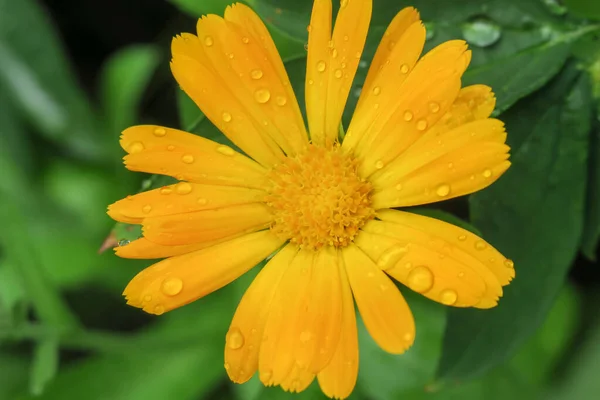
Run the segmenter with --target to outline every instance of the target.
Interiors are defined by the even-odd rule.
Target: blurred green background
[[[119,260],[110,248],[140,235],[136,227],[114,224],[105,214],[106,205],[126,195],[161,184],[160,178],[131,173],[123,168],[118,140],[121,129],[136,123],[156,123],[188,130],[219,141],[228,142],[177,87],[168,69],[170,39],[177,33],[195,31],[195,20],[204,13],[222,14],[228,0],[84,0],[0,0],[0,399],[229,399],[244,400],[292,398],[278,388],[264,388],[255,378],[243,386],[229,384],[223,366],[223,347],[226,330],[240,297],[258,269],[211,296],[157,318],[125,305],[120,293],[130,278],[151,261]],[[414,347],[403,356],[389,356],[376,347],[359,321],[360,373],[352,399],[596,399],[600,388],[600,270],[596,261],[600,221],[600,3],[588,0],[375,0],[372,27],[344,117],[347,125],[378,41],[395,12],[410,4],[419,9],[428,29],[427,49],[451,38],[465,38],[473,50],[473,61],[463,82],[491,84],[498,97],[496,115],[506,122],[513,166],[495,185],[474,196],[442,203],[422,211],[476,230],[515,262],[517,275],[498,307],[490,311],[446,309],[402,288],[415,315],[418,333]],[[312,0],[246,0],[268,22],[301,102],[306,53],[304,47]],[[299,399],[324,398],[314,383]]]

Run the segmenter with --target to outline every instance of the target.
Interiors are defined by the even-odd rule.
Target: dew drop
[[[309,32],[310,33],[312,29],[311,25],[309,24],[306,29],[308,33]]]
[[[311,340],[312,336],[312,333],[309,331],[302,331],[300,335],[300,340],[302,343],[306,343]]]
[[[125,246],[129,244],[130,242],[130,240],[126,239],[123,239],[119,240],[117,244],[118,244],[119,247]]]
[[[440,111],[440,105],[436,102],[433,102],[429,103],[429,108],[432,113],[436,113]]]
[[[485,241],[479,240],[475,242],[475,248],[478,250],[484,250],[487,246],[488,245],[484,242]]]
[[[340,79],[343,75],[343,73],[341,69],[337,69],[334,74],[334,76],[338,79]]]
[[[229,53],[228,56],[231,60],[232,59],[234,58],[234,54],[233,53]]]
[[[182,291],[183,287],[183,282],[181,279],[174,277],[169,277],[163,281],[161,286],[161,290],[165,295],[170,296],[174,296],[178,294]]]
[[[156,128],[153,132],[154,136],[160,137],[164,137],[166,134],[166,129],[162,128]]]
[[[181,182],[176,185],[176,192],[181,195],[185,195],[190,193],[192,191],[192,187],[189,183],[185,182]]]
[[[380,268],[384,270],[394,266],[407,254],[408,250],[407,248],[401,245],[394,245],[388,249],[383,252],[377,260],[377,264]]]
[[[223,112],[222,117],[223,121],[228,122],[229,122],[233,119],[232,118],[231,114],[227,112]]]
[[[463,278],[465,275],[465,273],[463,272],[459,272],[458,274],[458,278]]]
[[[394,41],[390,41],[388,44],[388,49],[391,50],[393,49],[396,43]]]
[[[458,238],[459,241],[465,241],[467,238],[467,236],[465,235],[459,235]]]
[[[335,49],[332,49],[332,56],[333,58],[337,58],[338,54],[338,53],[337,49],[333,48]]]
[[[309,85],[313,85],[314,81],[311,79],[308,81]]]
[[[233,328],[227,333],[226,338],[226,344],[230,349],[235,350],[240,349],[244,344],[245,340],[243,335],[239,329],[237,328]]]
[[[343,40],[347,42],[348,40],[349,42],[349,36],[348,35],[344,35]]]
[[[381,92],[381,88],[379,86],[375,86],[373,90],[373,94],[376,96],[380,94]]]
[[[402,183],[398,183],[398,185],[397,183],[395,187],[396,189],[396,190],[400,191],[404,188],[403,187]]]
[[[259,89],[255,91],[254,95],[255,99],[257,102],[262,104],[267,103],[270,99],[271,95],[269,90],[267,89]]]
[[[490,178],[492,175],[492,171],[489,169],[487,169],[482,172],[482,176],[486,178]]]
[[[263,76],[263,71],[260,69],[253,69],[250,74],[251,78],[255,80],[261,79]]]
[[[198,198],[197,203],[200,205],[206,205],[208,202],[209,201],[205,198]]]
[[[248,44],[250,40],[249,39],[248,37],[244,37],[243,36],[242,41],[244,44]]]
[[[205,45],[209,47],[213,45],[214,43],[213,38],[210,36],[206,36],[204,39],[204,41]]]
[[[375,163],[375,168],[378,169],[382,169],[384,166],[384,164],[382,160],[380,160]]]
[[[160,194],[165,195],[171,194],[172,192],[172,188],[170,187],[164,187],[160,189]]]
[[[375,276],[374,272],[370,271],[372,272],[370,272],[367,274],[368,278],[373,278]]]
[[[235,153],[235,151],[229,147],[224,145],[219,145],[216,150],[220,153],[227,156],[233,156]]]
[[[149,295],[145,295],[143,299],[144,302],[150,302],[152,300],[152,296],[148,294]]]
[[[457,295],[456,291],[449,289],[445,289],[447,290],[443,290],[440,294],[440,302],[445,305],[452,305],[456,303],[457,299]]]
[[[450,192],[450,186],[447,184],[442,184],[438,186],[436,190],[436,194],[441,197],[447,197]]]
[[[142,142],[136,141],[134,142],[133,142],[129,145],[128,150],[130,154],[134,154],[142,152],[144,150],[144,146]]]
[[[183,162],[187,164],[192,164],[194,162],[194,158],[193,156],[189,154],[186,154],[181,157],[182,162]]]
[[[407,279],[409,287],[416,292],[423,293],[429,290],[433,285],[433,275],[430,269],[425,266],[417,266],[409,273]]]
[[[148,204],[144,206],[143,205],[142,211],[147,214],[148,212],[149,214],[152,209],[152,206]]]
[[[408,73],[410,68],[409,67],[407,64],[402,64],[400,68],[400,72],[403,74],[407,74]]]
[[[260,374],[260,379],[263,384],[269,384],[272,376],[272,372],[267,370],[268,371],[261,371]]]
[[[407,332],[407,333],[404,334],[403,339],[408,342],[411,342],[412,341],[414,337],[412,333]]]
[[[279,106],[284,106],[287,102],[287,98],[284,96],[277,96],[276,99],[276,104]]]
[[[230,369],[230,364],[226,362],[225,361],[224,366],[225,370],[229,371]]]
[[[413,118],[413,113],[409,110],[408,110],[404,112],[403,119],[408,122],[409,120],[410,122]]]
[[[317,62],[316,68],[318,72],[324,72],[326,69],[326,64],[323,60]]]
[[[340,8],[342,9],[346,7],[348,3],[348,0],[341,0],[340,3]]]
[[[504,264],[506,267],[511,269],[514,268],[514,262],[510,259],[506,259],[504,262]]]
[[[427,127],[428,125],[426,120],[423,119],[418,121],[416,126],[417,130],[422,131],[424,131]]]
[[[478,17],[478,18],[463,25],[462,30],[463,38],[470,44],[481,47],[486,47],[494,44],[501,38],[501,30],[499,26],[489,19]]]
[[[175,148],[175,146],[173,145],[169,145],[168,147],[167,145],[167,150],[169,151],[173,151]]]
[[[165,311],[165,310],[164,306],[160,305],[156,305],[154,309],[154,314],[157,315],[162,315]]]

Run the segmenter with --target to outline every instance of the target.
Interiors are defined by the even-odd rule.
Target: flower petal
[[[215,240],[242,233],[247,233],[268,227],[273,218],[270,210],[266,205],[259,203],[253,203],[217,209],[192,212],[182,214],[152,217],[143,220],[143,234],[149,240],[156,243],[166,245],[183,245]]]
[[[467,60],[470,56],[463,41],[446,42],[432,50],[419,61],[398,90],[384,85],[379,91],[393,91],[394,95],[401,93],[389,107],[380,107],[381,111],[371,120],[367,129],[363,131],[361,140],[353,150],[355,155],[362,160],[360,168],[361,174],[366,177],[382,168],[399,155],[440,119],[451,106],[460,91],[460,78],[467,64]],[[356,132],[352,122],[348,131]],[[366,124],[358,115],[358,124]]]
[[[263,202],[266,195],[265,191],[241,187],[234,187],[183,182],[172,185],[166,186],[127,197],[109,206],[108,214],[122,215],[131,218],[146,218],[178,214],[259,202]]]
[[[342,317],[340,338],[332,359],[329,363],[322,371],[318,373],[318,381],[322,391],[331,398],[343,399],[348,397],[354,388],[358,375],[359,357],[357,329],[355,310],[352,294],[345,269],[341,269],[342,309]],[[341,253],[338,253],[340,258],[340,269],[344,263],[341,259]]]
[[[341,3],[332,35],[331,28],[332,9],[331,0],[315,0],[313,7],[309,33],[306,81],[305,85],[306,99],[306,107],[312,142],[318,145],[330,145],[337,140],[340,121],[365,43],[372,10],[372,0],[348,0]]]
[[[362,251],[354,245],[350,245],[342,250],[345,267],[355,300],[366,327],[374,341],[385,351],[395,354],[400,354],[407,350],[413,343],[415,335],[415,326],[412,314],[405,300],[396,286],[376,264]]]
[[[307,388],[313,381],[315,377],[315,374],[309,371],[304,368],[300,368],[297,364],[294,364],[291,371],[285,379],[280,384],[281,388],[288,392],[297,393],[301,392]]]
[[[403,259],[404,271],[396,263],[394,271],[386,267],[386,272],[404,283],[409,278],[410,271],[419,264],[424,265],[433,269],[455,261],[461,264],[466,270],[460,269],[456,266],[446,268],[453,269],[457,276],[462,272],[466,275],[470,273],[480,276],[485,283],[485,292],[481,301],[473,305],[478,308],[487,308],[495,306],[498,298],[502,295],[502,286],[508,285],[515,275],[513,263],[482,239],[470,232],[454,225],[432,218],[410,213],[394,210],[379,210],[376,216],[383,221],[371,221],[363,227],[365,231],[394,238],[403,245],[408,244],[415,247],[415,260],[407,271],[405,263],[411,261],[407,257],[412,251],[411,249]],[[430,252],[438,254],[438,262],[427,261],[435,257],[421,258]],[[456,288],[448,287],[444,289],[459,290]]]
[[[264,328],[269,314],[269,309],[280,281],[286,271],[289,264],[297,253],[296,247],[288,244],[272,258],[259,273],[245,293],[240,302],[233,318],[227,335],[228,341],[225,347],[225,363],[227,372],[231,380],[236,383],[243,383],[249,380],[257,370],[259,353],[262,341]],[[236,337],[243,339],[236,344]]]
[[[385,171],[372,178],[375,188],[373,203],[374,209],[411,206],[435,202],[469,194],[485,188],[497,180],[509,167],[509,147],[504,144],[506,136],[502,122],[494,119],[483,119],[466,124],[426,141],[417,143],[390,164]]]
[[[124,158],[126,167],[131,170],[172,176],[178,179],[199,183],[260,188],[264,187],[266,170],[257,163],[226,146],[183,131],[158,126],[147,125],[130,127],[122,133],[120,144],[129,154]]]
[[[257,264],[278,248],[284,242],[269,231],[264,231],[251,234],[187,254],[166,259],[159,262],[143,270],[131,280],[123,293],[130,305],[141,308],[148,313],[161,314],[189,303],[202,297],[228,284]]]
[[[364,133],[378,116],[393,108],[398,100],[399,90],[420,57],[425,41],[425,29],[419,17],[419,13],[413,7],[406,7],[397,14],[388,27],[378,47],[366,77],[352,121],[344,139],[343,147],[348,150],[357,147]]]
[[[115,254],[120,257],[134,259],[156,259],[176,256],[188,253],[215,245],[235,238],[242,235],[235,235],[233,236],[215,240],[183,245],[175,245],[171,246],[158,244],[150,241],[144,237],[135,240],[126,245],[117,247],[115,249]]]

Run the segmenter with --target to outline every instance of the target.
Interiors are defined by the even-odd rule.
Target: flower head
[[[386,31],[371,64],[353,118],[342,141],[340,133],[341,118],[366,38],[372,7],[371,0],[342,0],[333,31],[331,0],[315,0],[310,24],[305,92],[308,133],[283,64],[264,24],[249,8],[238,3],[227,8],[223,18],[211,14],[198,20],[197,35],[183,34],[173,39],[171,68],[178,83],[210,119],[242,152],[180,130],[156,126],[137,126],[124,130],[120,145],[128,152],[124,162],[128,169],[172,176],[180,182],[129,197],[109,206],[109,213],[115,220],[143,225],[143,237],[117,250],[119,256],[133,258],[165,258],[135,276],[124,292],[129,304],[160,315],[222,288],[274,253],[241,299],[225,341],[225,367],[232,381],[244,383],[257,371],[263,383],[299,393],[317,377],[323,392],[333,398],[347,398],[354,387],[358,371],[358,348],[354,301],[370,334],[383,350],[398,354],[408,350],[415,337],[415,324],[408,305],[391,278],[433,300],[454,307],[493,308],[514,275],[513,264],[482,239],[462,228],[428,217],[393,209],[430,203],[472,193],[492,184],[510,165],[503,122],[489,117],[496,103],[490,88],[480,85],[461,88],[461,77],[469,63],[471,54],[463,40],[445,42],[421,57],[426,33],[416,10],[408,7],[397,14]]]

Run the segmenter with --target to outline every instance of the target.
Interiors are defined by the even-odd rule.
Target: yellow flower
[[[469,64],[471,54],[463,40],[445,42],[420,58],[426,34],[416,9],[404,8],[391,22],[374,57],[347,134],[340,140],[340,120],[365,42],[371,14],[372,0],[342,0],[333,33],[331,0],[315,0],[310,24],[305,92],[309,134],[281,60],[265,26],[254,12],[240,3],[228,7],[223,18],[211,14],[198,20],[197,35],[183,34],[173,39],[171,68],[178,83],[210,120],[248,156],[231,148],[182,131],[156,126],[135,126],[124,131],[120,145],[126,150],[125,164],[128,169],[176,177],[180,183],[128,197],[108,207],[110,216],[119,221],[143,225],[144,237],[116,250],[119,256],[133,258],[167,258],[138,273],[123,292],[130,304],[155,315],[180,307],[225,286],[274,253],[242,298],[225,339],[225,367],[233,382],[244,383],[258,370],[261,382],[295,392],[303,391],[316,376],[325,395],[345,399],[352,391],[358,374],[358,348],[354,300],[373,339],[387,352],[399,354],[410,348],[416,334],[411,310],[390,277],[427,297],[452,307],[493,308],[514,275],[513,263],[476,235],[445,222],[392,208],[426,204],[475,192],[493,183],[510,165],[503,122],[489,118],[496,102],[490,88],[480,85],[461,88],[461,76]]]

